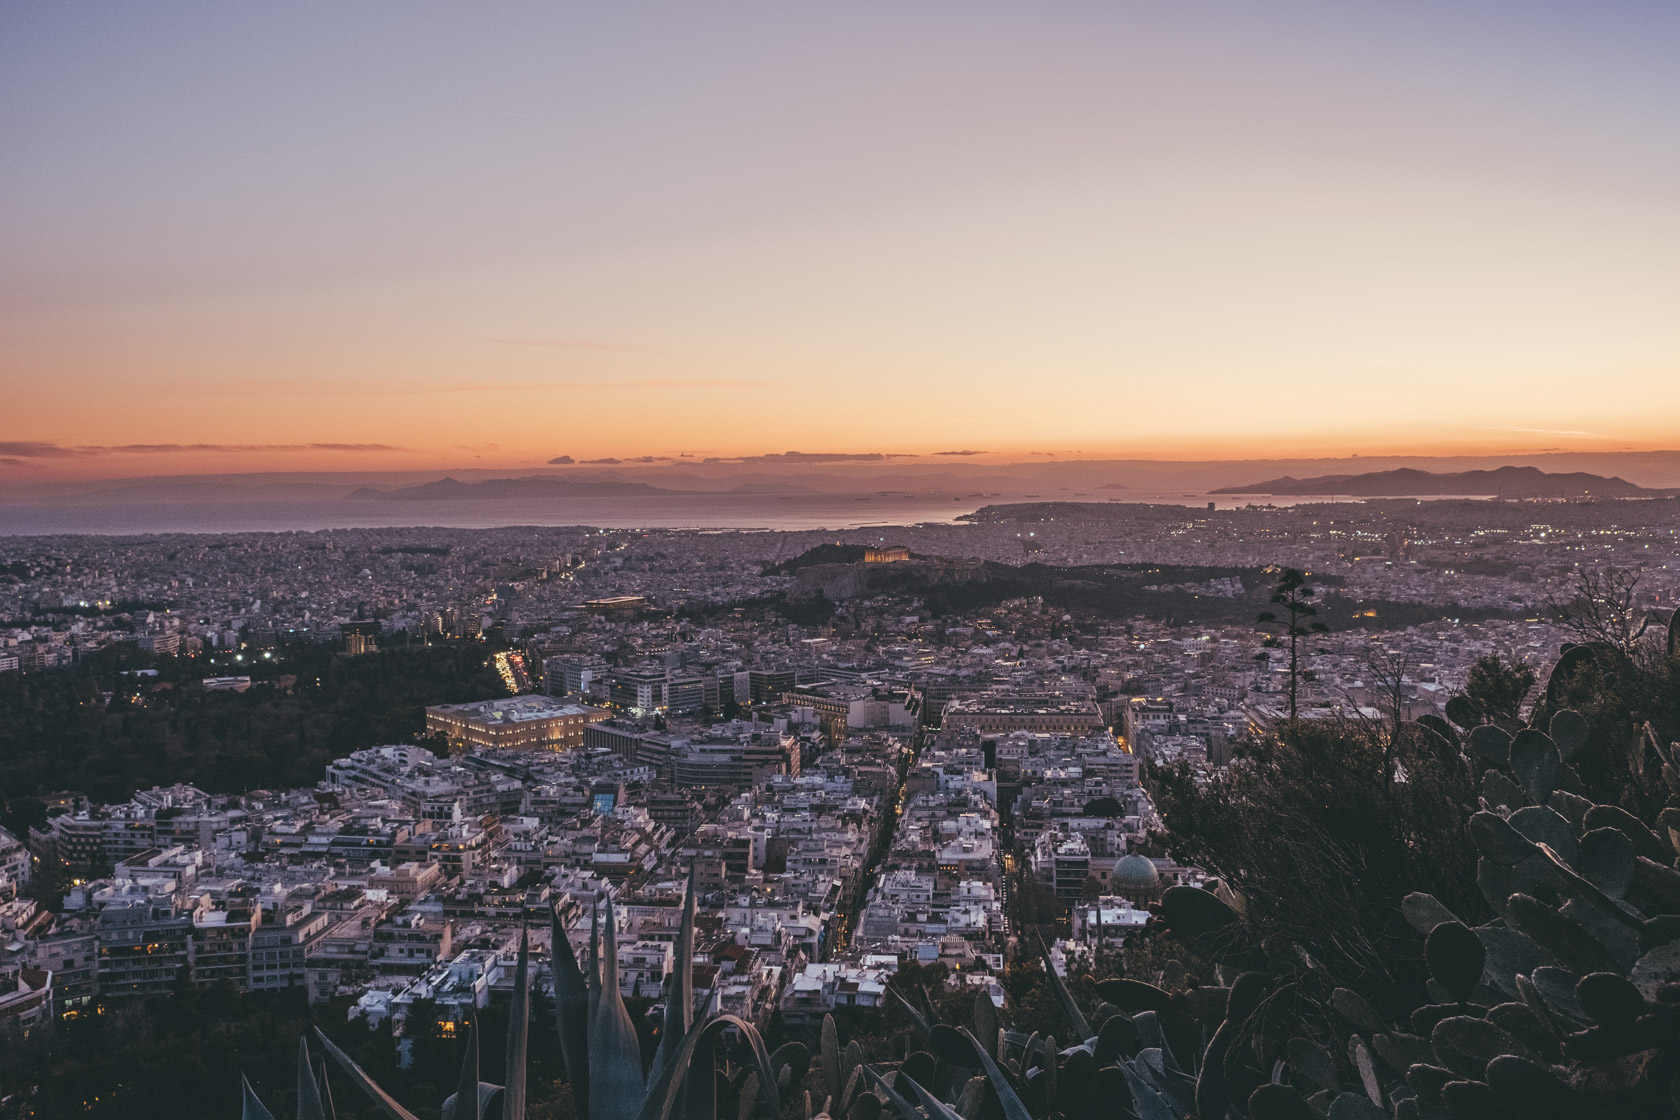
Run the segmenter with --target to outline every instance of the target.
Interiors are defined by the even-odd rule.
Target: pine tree
[[[1272,605],[1282,608],[1282,613],[1287,615],[1287,622],[1275,611],[1269,610],[1259,613],[1257,620],[1261,625],[1276,627],[1280,632],[1267,639],[1266,645],[1274,647],[1287,635],[1289,646],[1289,719],[1296,720],[1299,671],[1298,641],[1311,634],[1328,632],[1328,626],[1315,620],[1318,612],[1311,602],[1316,590],[1306,584],[1306,575],[1299,570],[1286,568],[1269,601]]]

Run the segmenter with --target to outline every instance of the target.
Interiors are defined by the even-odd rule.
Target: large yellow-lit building
[[[428,734],[442,734],[453,749],[482,748],[562,751],[582,747],[584,729],[587,724],[609,718],[610,713],[600,709],[558,702],[547,696],[528,694],[481,702],[430,706],[426,710],[426,729]]]
[[[1090,735],[1104,728],[1101,711],[1091,695],[1084,693],[1047,693],[1035,695],[1011,695],[989,694],[953,699],[944,706],[941,727],[947,731],[969,729],[985,734],[1002,734],[1019,731]]]

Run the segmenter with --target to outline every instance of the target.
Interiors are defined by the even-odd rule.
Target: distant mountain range
[[[1529,493],[1495,481],[1512,466],[1581,480],[1581,492],[1639,494],[1638,490],[1601,491],[1597,479],[1649,488],[1680,488],[1680,451],[1508,454],[1496,456],[1408,456],[1202,460],[966,458],[921,462],[904,459],[837,464],[792,460],[778,461],[630,463],[600,469],[583,464],[558,467],[511,465],[425,470],[230,473],[140,477],[44,478],[0,464],[0,508],[85,505],[129,509],[142,505],[299,505],[326,502],[343,509],[342,499],[356,492],[356,506],[534,497],[543,500],[641,494],[667,501],[669,494],[700,495],[850,497],[892,491],[963,500],[1075,499],[1080,493],[1129,501],[1181,500],[1240,483],[1225,494],[1327,492],[1355,496],[1350,480],[1391,473],[1401,477],[1400,492],[1431,491],[1430,476],[1464,479],[1444,485],[1474,494]],[[1571,492],[1553,485],[1537,496]],[[638,483],[651,490],[623,489]]]
[[[1209,492],[1217,494],[1248,494],[1278,496],[1344,495],[1351,497],[1462,496],[1495,496],[1507,499],[1653,497],[1674,495],[1675,491],[1644,488],[1619,477],[1607,477],[1583,472],[1549,473],[1532,466],[1505,466],[1494,469],[1439,473],[1407,468],[1358,474],[1326,475],[1299,479],[1287,476],[1244,486],[1226,487]]]
[[[542,498],[626,497],[679,493],[643,483],[596,479],[576,479],[545,477],[502,478],[469,483],[448,477],[433,482],[390,490],[362,487],[346,495],[347,500],[404,501],[476,501]]]
[[[488,501],[522,499],[562,499],[584,497],[623,497],[684,495],[713,496],[726,494],[747,495],[796,495],[820,493],[811,488],[785,482],[766,480],[751,480],[726,489],[712,488],[691,490],[611,478],[581,477],[526,476],[514,478],[496,478],[470,483],[449,477],[422,484],[388,490],[363,486],[343,496],[350,500],[396,501]]]

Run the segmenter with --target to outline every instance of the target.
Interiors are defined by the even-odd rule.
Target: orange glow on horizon
[[[56,480],[234,473],[538,470],[550,460],[864,452],[968,464],[1111,458],[1201,461],[1664,450],[1680,442],[1680,156],[1668,107],[1680,102],[1680,6],[1537,11],[1518,21],[1468,6],[1096,6],[916,5],[864,14],[813,7],[526,7],[230,6],[87,19],[66,6],[23,0],[6,16],[0,106],[0,490]]]
[[[1175,444],[1164,440],[1052,450],[1039,446],[998,447],[959,456],[937,454],[940,448],[906,450],[860,442],[805,450],[809,458],[791,461],[761,459],[786,451],[764,446],[651,453],[642,442],[630,450],[574,443],[564,444],[574,463],[552,465],[542,450],[398,447],[347,450],[333,447],[236,445],[197,449],[128,451],[117,445],[64,442],[51,455],[27,458],[0,454],[0,489],[27,483],[171,476],[203,476],[279,473],[322,474],[487,472],[501,475],[630,472],[641,470],[739,470],[865,472],[904,466],[920,467],[1030,464],[1060,461],[1131,461],[1200,463],[1322,460],[1339,464],[1336,472],[1363,458],[1374,462],[1410,460],[1429,470],[1429,459],[1488,458],[1526,460],[1557,454],[1676,452],[1677,439],[1617,440],[1479,441],[1467,433],[1457,438],[1393,437],[1362,443],[1320,437],[1268,438],[1262,435],[1213,442],[1191,441]],[[828,453],[848,458],[823,461]]]

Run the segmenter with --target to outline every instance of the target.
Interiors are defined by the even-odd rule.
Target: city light
[[[220,5],[140,11],[17,0],[0,13],[5,390],[0,475],[0,1114],[178,1115],[491,1114],[682,1120],[682,1112],[869,1120],[1673,1115],[1680,1092],[1680,336],[1679,5],[784,5],[736,13],[708,5]]]

